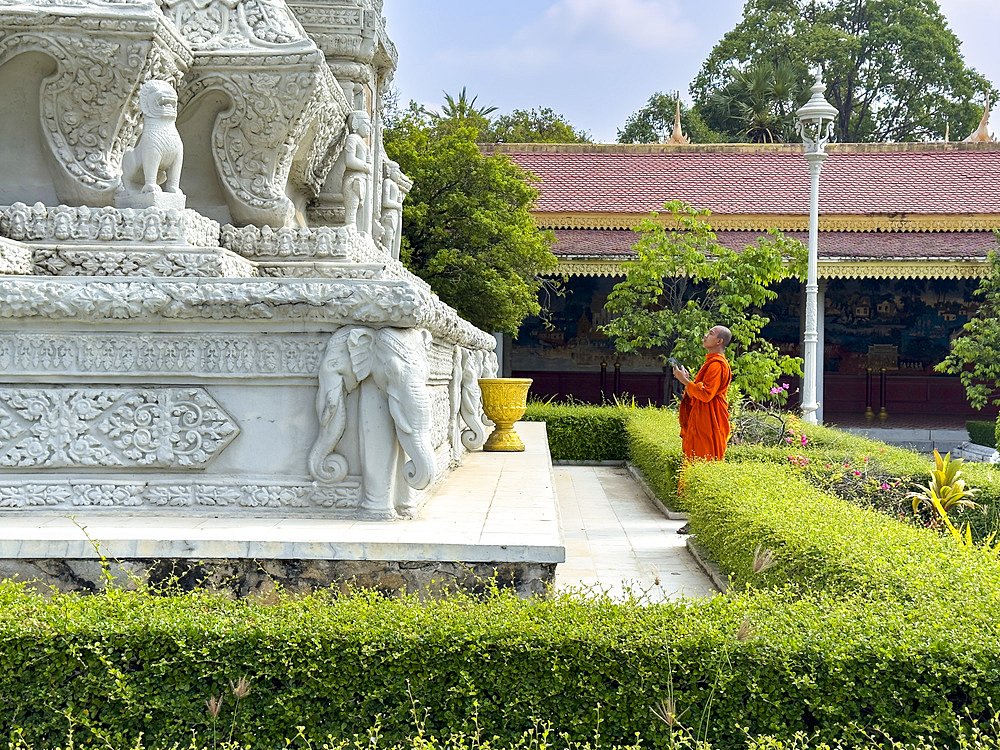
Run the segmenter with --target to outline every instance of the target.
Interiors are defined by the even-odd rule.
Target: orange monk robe
[[[686,387],[679,411],[683,452],[686,457],[713,460],[723,460],[730,433],[730,425],[727,395],[731,377],[731,367],[722,353],[709,353],[694,379]]]

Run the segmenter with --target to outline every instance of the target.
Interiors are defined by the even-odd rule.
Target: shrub
[[[683,510],[683,501],[677,495],[677,486],[683,464],[683,460],[677,412],[669,409],[644,409],[635,414],[628,424],[628,452],[630,460],[639,468],[658,496],[668,507]]]
[[[529,404],[524,416],[523,421],[546,421],[550,453],[554,460],[577,461],[624,461],[627,457],[626,424],[631,414],[636,413],[636,409],[624,406],[604,406],[564,405],[534,402]]]
[[[997,423],[993,421],[969,420],[966,424],[970,442],[979,445],[996,448],[997,443]]]

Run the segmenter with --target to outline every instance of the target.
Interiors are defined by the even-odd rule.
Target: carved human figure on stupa
[[[349,134],[344,147],[345,161],[343,184],[343,193],[345,208],[345,226],[354,226],[361,232],[367,231],[362,210],[368,196],[372,173],[372,169],[369,159],[369,149],[365,139],[371,135],[371,123],[368,113],[362,110],[354,110],[348,117]]]
[[[380,223],[384,231],[382,242],[394,257],[398,259],[399,251],[399,234],[401,223],[404,194],[400,186],[399,179],[402,175],[397,163],[387,159],[383,164],[382,201]]]

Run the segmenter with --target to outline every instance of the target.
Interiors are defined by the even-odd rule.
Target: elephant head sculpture
[[[310,472],[319,483],[332,484],[342,481],[349,471],[346,457],[335,452],[348,424],[346,396],[356,389],[360,390],[357,423],[363,487],[362,508],[385,516],[413,512],[410,488],[425,489],[436,475],[435,454],[431,439],[432,407],[428,384],[430,335],[426,330],[389,328],[345,327],[332,334],[321,364],[316,408],[321,430],[308,458]]]
[[[461,434],[461,442],[467,450],[476,450],[484,444],[488,435],[481,402],[481,390],[478,382],[479,378],[489,376],[484,374],[488,367],[485,351],[462,349],[461,393],[460,412],[467,427]]]

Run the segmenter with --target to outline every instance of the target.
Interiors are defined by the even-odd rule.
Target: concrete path
[[[686,537],[675,532],[684,522],[669,520],[654,506],[630,474],[622,467],[588,466],[554,466],[555,487],[566,551],[566,562],[557,567],[556,590],[581,589],[622,599],[630,594],[652,602],[688,597],[710,596],[719,592],[685,548]]]

